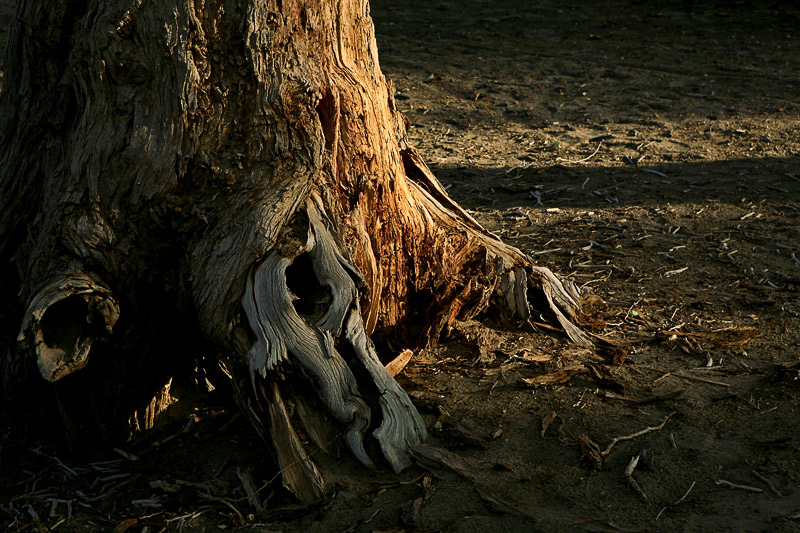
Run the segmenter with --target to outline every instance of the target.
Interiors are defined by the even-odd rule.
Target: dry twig
[[[670,506],[664,507],[661,509],[655,519],[658,520],[663,512],[669,508],[674,507],[681,503],[687,497],[694,487],[697,481],[693,481],[689,488],[686,491],[681,498],[678,499],[675,503]]]
[[[741,484],[737,484],[724,480],[720,479],[715,481],[716,485],[725,487],[731,489],[736,489],[743,490],[751,492],[759,493],[763,492],[763,489],[746,485]]]
[[[630,486],[640,495],[644,502],[650,505],[650,502],[646,494],[637,482],[633,477],[633,473],[640,459],[640,454],[632,457],[629,463],[624,472],[624,476]]]
[[[653,382],[656,383],[667,377],[672,376],[684,379],[720,386],[728,387],[732,386],[728,383],[722,382],[700,377],[675,372],[667,371],[652,367],[646,366],[642,367],[655,372],[659,372],[663,374]]]
[[[665,417],[659,425],[645,428],[635,433],[628,435],[613,438],[611,442],[606,449],[601,452],[601,456],[604,457],[608,456],[616,444],[622,441],[629,440],[641,436],[650,432],[659,430],[663,428],[669,420],[676,412],[674,411]]]
[[[579,160],[566,160],[560,157],[555,160],[558,161],[569,164],[581,163],[587,161],[596,155],[603,143],[601,141],[596,148],[593,153],[586,157]]]
[[[764,476],[757,471],[752,469],[751,473],[760,480],[767,485],[771,493],[775,496],[780,498],[783,497],[782,493],[776,489],[776,487]]]

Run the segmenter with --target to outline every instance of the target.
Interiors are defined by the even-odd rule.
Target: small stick
[[[638,464],[641,455],[637,455],[633,456],[629,463],[624,472],[624,476],[628,483],[642,498],[649,506],[650,502],[647,496],[639,485],[633,477],[633,472]]]
[[[695,376],[688,375],[676,373],[671,373],[671,375],[685,379],[726,387],[732,386],[728,383],[721,382]]]
[[[693,489],[697,481],[693,481],[691,485],[680,499],[676,501],[673,505],[677,505],[683,501]]]
[[[668,277],[682,273],[689,269],[687,268],[689,267],[683,267],[678,269],[669,271],[663,273],[663,277]]]
[[[234,512],[235,515],[238,520],[240,525],[244,525],[246,522],[243,516],[239,510],[228,500],[224,498],[216,497],[204,492],[198,491],[198,493],[201,497],[211,501],[217,502],[227,507]]]
[[[658,171],[650,169],[641,169],[643,172],[653,174],[657,176],[661,177],[665,179],[668,179],[668,175]]]
[[[101,478],[99,477],[95,479],[90,488],[93,489],[100,483],[102,482],[104,483],[110,481],[114,481],[120,479],[124,479],[132,475],[129,473],[119,473],[121,474],[116,474],[108,476]]]
[[[73,500],[69,499],[69,500],[54,498],[47,498],[46,502],[47,501],[51,502],[50,517],[53,518],[57,516],[56,513],[57,505],[60,503],[66,504],[67,508],[67,517],[72,517],[72,504]]]
[[[614,265],[596,264],[576,264],[572,266],[575,268],[583,268],[599,270],[614,270]]]
[[[531,255],[540,255],[549,253],[553,253],[561,250],[561,248],[553,248],[555,249],[551,249],[538,251],[533,252]]]
[[[665,417],[661,423],[657,426],[648,427],[633,434],[613,438],[611,442],[605,450],[601,452],[601,457],[606,457],[617,443],[626,440],[630,440],[653,431],[662,429],[669,420],[677,412],[673,411]]]
[[[382,509],[377,509],[366,521],[365,519],[364,524],[366,524],[372,521],[377,515],[381,510]]]
[[[119,448],[114,447],[113,451],[120,455],[124,458],[126,459],[134,462],[140,460],[137,456]]]
[[[182,521],[186,519],[192,519],[196,518],[209,511],[211,509],[204,509],[204,510],[182,515],[167,519],[166,522],[169,523],[177,521]]]
[[[685,379],[726,387],[732,386],[728,383],[721,382],[695,376],[673,372],[664,371],[654,367],[645,366],[643,367],[654,372],[658,372],[662,373],[662,376],[656,379],[654,382],[655,383],[669,376],[673,376]]]
[[[101,491],[97,496],[89,497],[82,496],[86,503],[93,503],[99,501],[108,497],[111,493],[116,491],[120,488],[128,484],[133,480],[129,479],[126,479],[112,486],[106,490],[104,485]]]
[[[783,496],[769,480],[764,476],[757,471],[752,469],[751,473],[760,480],[765,483],[768,487],[770,492],[777,497],[781,498]]]
[[[580,163],[584,162],[590,159],[595,155],[596,155],[603,143],[602,144],[602,140],[598,145],[597,147],[592,154],[582,159],[578,160],[566,160],[560,157],[555,160],[559,161],[570,164],[579,163]]]
[[[161,508],[162,505],[158,497],[153,497],[149,498],[133,500],[130,503],[134,506],[146,508]]]
[[[670,376],[671,374],[671,372],[666,372],[660,377],[655,380],[654,380],[653,384],[657,383],[662,380]]]
[[[799,260],[793,252],[790,254],[793,261],[799,265],[800,265],[800,258]]]
[[[100,482],[105,482],[112,481],[120,479],[124,479],[131,476],[131,474],[129,473],[121,473],[117,474],[111,475],[105,477],[99,478],[96,480]]]
[[[725,480],[716,480],[716,485],[721,486],[732,489],[736,489],[745,490],[751,492],[760,493],[764,492],[763,489],[746,485],[739,484],[735,484]]]
[[[656,517],[657,521],[666,509],[670,508],[674,508],[684,500],[692,490],[697,482],[694,480],[690,486],[681,498],[677,500],[674,504],[662,508]]]

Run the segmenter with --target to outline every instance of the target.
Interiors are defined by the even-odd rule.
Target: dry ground
[[[488,316],[479,323],[462,324],[440,348],[421,352],[399,377],[432,426],[432,442],[470,460],[457,471],[427,462],[399,477],[355,469],[348,461],[334,466],[337,482],[335,499],[320,509],[286,509],[274,473],[245,422],[228,407],[198,412],[190,428],[171,427],[130,446],[138,461],[114,455],[105,463],[71,464],[59,450],[41,449],[3,458],[0,519],[10,530],[133,531],[241,529],[263,531],[800,531],[800,85],[800,10],[784,2],[518,2],[481,0],[388,2],[372,1],[383,69],[396,85],[398,103],[410,120],[412,138],[452,196],[502,237],[592,292],[590,303],[597,333],[629,342],[627,353],[602,361],[542,332],[511,332]],[[242,480],[251,477],[260,489],[261,513],[249,502]],[[639,460],[629,477],[624,473],[636,456]]]

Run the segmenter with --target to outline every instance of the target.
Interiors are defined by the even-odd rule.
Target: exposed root
[[[304,445],[295,431],[288,411],[277,384],[273,381],[269,386],[269,392],[262,389],[262,397],[268,400],[270,424],[270,436],[274,445],[284,486],[294,494],[302,501],[309,502],[323,499],[326,492],[323,476],[306,451]]]
[[[318,199],[313,198],[306,204],[309,226],[307,242],[290,257],[282,257],[275,251],[259,265],[248,279],[246,291],[242,301],[244,310],[256,339],[247,355],[252,387],[270,406],[270,436],[277,450],[285,447],[289,441],[302,462],[309,461],[294,435],[293,423],[284,409],[274,405],[279,399],[277,379],[284,364],[300,370],[313,384],[320,399],[334,417],[347,425],[346,441],[353,454],[365,465],[374,466],[364,447],[364,438],[372,418],[372,406],[365,401],[350,365],[361,366],[357,373],[372,381],[361,385],[378,388],[381,424],[373,433],[387,461],[398,472],[412,463],[407,449],[427,438],[425,426],[407,395],[383,367],[365,330],[358,301],[357,283],[363,283],[356,269],[345,256],[344,248],[329,229],[327,218]],[[287,284],[287,268],[303,254],[309,254],[313,268],[307,283],[318,284],[326,289],[313,305],[304,304],[307,311],[323,305],[324,312],[298,313],[299,303]],[[314,490],[296,490],[302,483],[284,475],[284,483],[303,500],[312,497]],[[294,469],[292,474],[315,478],[319,472],[308,468],[303,472]],[[270,394],[266,395],[260,386],[264,379],[270,383]],[[311,481],[303,484],[315,487],[317,481]],[[287,457],[279,462],[298,460]],[[315,433],[315,427],[307,433]]]
[[[574,284],[568,281],[563,281],[556,277],[554,273],[545,267],[529,266],[531,272],[538,274],[540,279],[541,289],[546,297],[552,311],[570,339],[578,345],[589,347],[594,346],[594,341],[574,323],[579,319],[580,305],[580,294]]]
[[[464,257],[480,257],[484,269],[467,270],[468,280],[460,279],[462,289],[456,294],[452,294],[453,288],[459,283],[458,276],[443,280],[441,293],[451,295],[444,309],[428,332],[433,343],[444,328],[457,319],[470,318],[489,307],[492,295],[499,296],[500,303],[510,317],[523,323],[530,322],[533,312],[551,312],[567,336],[578,345],[590,347],[595,344],[591,337],[580,329],[580,293],[573,283],[559,278],[547,268],[534,265],[532,259],[513,246],[506,244],[484,228],[449,197],[420,157],[409,147],[402,155],[412,194],[416,199],[416,208],[424,213],[422,218],[436,221],[427,228],[435,234],[432,241],[443,249],[437,251],[443,263],[450,261],[458,267],[463,267]],[[469,237],[461,241],[461,248],[453,249],[439,243],[449,241],[441,235],[467,232]],[[537,292],[542,294],[550,309],[535,309],[532,298]]]
[[[30,301],[17,340],[22,345],[28,347],[32,344],[35,350],[39,371],[46,381],[54,382],[81,369],[88,363],[90,350],[94,341],[109,336],[119,316],[119,307],[110,290],[95,276],[86,273],[76,266],[72,266],[38,291]]]

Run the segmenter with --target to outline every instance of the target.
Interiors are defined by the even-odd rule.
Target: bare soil
[[[147,436],[100,462],[82,462],[60,449],[38,448],[3,454],[0,521],[9,531],[210,531],[227,529],[265,531],[800,531],[800,66],[800,10],[788,2],[654,1],[555,2],[374,0],[372,4],[383,68],[396,85],[398,103],[411,122],[411,138],[452,196],[497,234],[590,292],[586,311],[594,318],[593,331],[627,346],[606,359],[594,356],[545,331],[514,331],[491,316],[459,326],[441,346],[418,353],[399,378],[431,425],[431,442],[469,461],[443,466],[441,458],[397,475],[360,469],[346,456],[325,462],[336,482],[334,499],[318,508],[291,507],[257,438],[234,408],[214,398],[184,421]],[[248,500],[247,479],[259,492]]]

